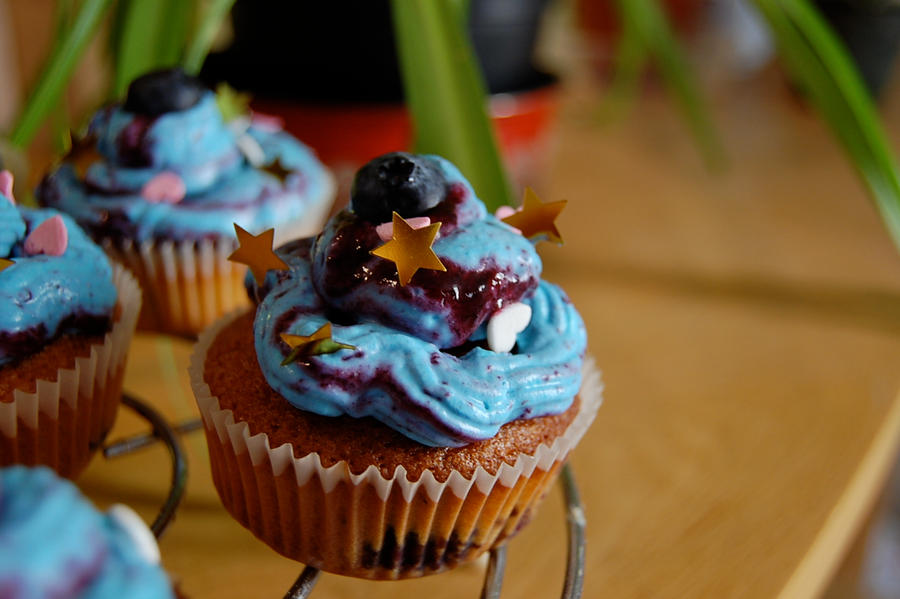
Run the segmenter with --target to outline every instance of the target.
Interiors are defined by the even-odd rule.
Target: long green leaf
[[[631,29],[641,40],[679,106],[708,164],[714,167],[718,166],[723,162],[724,153],[715,128],[709,116],[710,112],[700,91],[692,71],[689,67],[678,41],[658,0],[616,0],[617,10],[626,30]]]
[[[185,48],[195,2],[187,0],[119,0],[110,32],[112,55],[115,61],[112,86],[110,93],[112,98],[117,99],[122,97],[133,79],[149,71],[178,64]]]
[[[456,164],[473,185],[478,195],[492,211],[504,204],[511,204],[511,193],[486,108],[486,92],[469,42],[458,17],[457,8],[452,0],[392,0],[393,19],[407,104],[413,117],[415,134],[414,149],[418,152],[439,154]]]
[[[648,64],[650,56],[646,45],[642,37],[637,30],[633,21],[629,19],[621,19],[621,29],[615,52],[612,78],[599,111],[599,116],[602,121],[610,121],[624,117],[627,111],[634,103],[639,87],[641,76]]]
[[[211,48],[216,35],[223,21],[227,16],[235,0],[210,0],[209,5],[201,18],[198,26],[184,56],[183,65],[185,71],[195,74],[199,72],[207,55]]]
[[[755,0],[755,4],[771,26],[782,57],[795,80],[799,83],[852,160],[854,166],[869,189],[875,204],[896,246],[900,251],[900,171],[874,104],[857,70],[843,46],[822,18],[807,0],[795,0],[788,2],[777,0]]]
[[[70,126],[68,107],[65,95],[61,94],[57,107],[50,111],[50,127],[52,144],[55,153],[62,154],[68,149]],[[56,51],[59,44],[70,27],[74,11],[74,0],[58,0],[56,5],[55,42],[52,53]]]
[[[48,114],[58,103],[70,76],[97,27],[109,8],[112,0],[84,0],[76,16],[70,29],[52,53],[10,136],[10,141],[21,149],[28,145]]]
[[[185,52],[188,42],[188,38],[191,33],[196,2],[188,0],[159,0],[166,5],[164,21],[167,25],[158,37],[156,41],[158,47],[157,52],[157,57],[161,66],[170,66],[178,64]]]
[[[114,98],[121,98],[131,80],[159,66],[157,52],[160,39],[167,26],[165,21],[167,2],[160,0],[119,0],[118,9],[123,14],[117,21],[121,26],[121,31],[115,35],[118,44],[113,55],[115,61],[112,94]]]

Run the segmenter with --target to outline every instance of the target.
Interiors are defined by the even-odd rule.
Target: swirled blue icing
[[[0,367],[39,350],[49,342],[66,333],[100,334],[108,329],[118,296],[112,279],[112,268],[105,254],[69,217],[61,215],[68,232],[68,245],[62,256],[26,255],[24,241],[29,233],[47,219],[58,214],[55,210],[34,210],[12,205],[0,195],[0,257],[12,259],[15,263],[0,272]]]
[[[135,548],[128,534],[114,518],[96,511],[80,494],[73,484],[57,477],[47,468],[27,468],[18,466],[0,470],[0,597],[7,599],[43,599],[69,597],[88,599],[162,599],[175,597],[171,585],[165,573],[156,565],[148,563]]]
[[[347,211],[334,218],[316,240],[301,240],[279,248],[278,253],[290,267],[288,271],[270,271],[260,288],[249,277],[246,285],[258,304],[254,325],[256,356],[268,384],[297,408],[327,416],[373,417],[420,443],[432,446],[459,446],[494,436],[502,425],[513,420],[564,412],[571,404],[581,382],[580,371],[586,344],[584,323],[561,289],[539,279],[540,263],[529,242],[485,212],[483,206],[454,169],[445,171],[453,183],[444,202],[430,212],[432,218],[450,224],[433,248],[448,269],[446,273],[418,271],[406,288],[396,285],[396,269],[377,273],[383,266],[368,252],[383,243],[369,232],[375,225],[362,223]],[[448,340],[458,344],[483,339],[485,318],[511,302],[524,302],[532,308],[531,323],[517,337],[517,350],[510,354],[492,352],[475,344],[449,349]],[[308,336],[330,320],[334,340],[356,347],[310,358],[304,363],[281,364],[291,349],[279,338],[282,333]],[[345,277],[346,285],[334,280],[329,288],[326,271]],[[466,278],[474,278],[476,287],[466,284]]]
[[[19,216],[16,206],[10,201],[0,194],[0,256],[9,256],[15,244],[24,238],[25,232],[25,223]]]
[[[119,106],[105,107],[95,115],[89,128],[89,137],[96,139],[96,148],[102,158],[89,165],[82,181],[72,163],[65,162],[43,180],[37,191],[39,203],[70,213],[94,238],[130,239],[138,242],[163,239],[197,239],[233,236],[233,222],[255,232],[303,217],[330,200],[331,178],[311,151],[287,133],[252,126],[244,133],[261,146],[265,165],[279,160],[290,173],[283,183],[275,176],[251,165],[238,148],[238,136],[222,119],[214,94],[208,91],[196,105],[186,110],[167,113],[155,118],[130,113]],[[142,187],[162,171],[176,173],[184,182],[187,195],[178,204],[148,202],[141,194]]]

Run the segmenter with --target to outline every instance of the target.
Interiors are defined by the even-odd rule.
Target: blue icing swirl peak
[[[270,272],[260,288],[248,277],[249,290],[259,303],[253,328],[258,361],[269,384],[297,408],[327,416],[373,417],[416,441],[429,446],[458,446],[494,436],[502,425],[513,420],[565,412],[580,387],[586,332],[581,318],[560,288],[540,280],[540,262],[531,243],[489,214],[456,169],[439,157],[428,157],[441,167],[448,184],[445,200],[425,213],[433,222],[442,221],[441,236],[432,246],[448,271],[418,271],[406,286],[397,285],[395,265],[369,253],[382,243],[375,231],[376,223],[368,223],[347,209],[332,219],[317,239],[297,241],[277,250],[290,267],[289,272]],[[519,334],[514,353],[498,353],[483,348],[486,323],[497,311],[517,301],[528,305],[532,312],[530,324]],[[281,333],[309,336],[330,320],[335,341],[355,346],[355,350],[343,350],[309,359],[307,364],[280,365],[290,350],[281,339]]]
[[[134,114],[117,105],[102,109],[93,118],[87,138],[94,140],[100,158],[89,165],[82,179],[73,162],[66,161],[43,180],[37,191],[39,203],[70,213],[94,238],[126,239],[138,242],[163,239],[194,240],[206,238],[233,237],[233,222],[255,232],[305,217],[330,199],[331,178],[308,148],[283,131],[252,126],[239,133],[223,121],[213,93],[206,91],[196,105],[182,111],[169,112],[156,117]],[[149,202],[141,193],[145,185],[163,172],[176,174],[183,181],[186,195],[179,203]],[[239,139],[258,146],[266,165],[278,161],[292,173],[283,183],[274,176],[250,164],[239,148]]]

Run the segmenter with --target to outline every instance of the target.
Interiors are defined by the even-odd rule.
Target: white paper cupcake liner
[[[391,579],[435,573],[474,558],[519,530],[553,481],[560,466],[591,424],[602,400],[600,374],[590,359],[585,362],[578,414],[564,433],[549,446],[543,444],[532,454],[521,453],[513,464],[505,463],[493,474],[480,467],[468,478],[456,470],[442,483],[428,470],[416,481],[407,480],[407,471],[399,465],[391,478],[385,478],[375,464],[355,475],[345,461],[325,468],[317,452],[296,458],[291,443],[272,448],[265,432],[250,436],[248,423],[235,421],[231,410],[222,410],[203,378],[205,358],[212,341],[236,316],[230,314],[202,333],[192,355],[189,373],[209,443],[214,481],[224,504],[234,517],[279,553],[327,571],[361,577]]]
[[[91,346],[90,356],[76,358],[74,368],[59,368],[55,381],[43,379],[37,381],[34,394],[15,389],[12,402],[0,402],[0,464],[48,465],[63,476],[73,478],[86,466],[93,451],[97,449],[114,423],[119,404],[127,354],[141,308],[141,291],[134,277],[120,265],[113,265],[113,280],[117,290],[119,316],[101,344]]]
[[[128,240],[103,239],[100,243],[112,259],[128,267],[138,279],[145,295],[144,307],[139,324],[139,328],[189,336],[194,336],[223,315],[237,308],[250,305],[244,286],[246,266],[229,261],[228,257],[237,247],[233,237],[194,241],[146,241],[138,244]],[[312,206],[303,218],[277,225],[275,229],[275,247],[297,238],[312,236],[320,231],[331,205],[326,199]]]

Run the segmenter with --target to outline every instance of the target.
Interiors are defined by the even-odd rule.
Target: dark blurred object
[[[200,76],[210,84],[225,81],[235,88],[253,94],[252,109],[284,117],[286,129],[316,150],[320,158],[336,173],[339,183],[338,205],[347,199],[353,173],[372,158],[385,152],[410,150],[411,126],[405,109],[388,0],[301,2],[289,0],[236,0],[233,10],[234,42],[227,50],[209,56]],[[549,0],[471,0],[469,26],[471,38],[491,95],[490,110],[506,167],[516,185],[540,187],[558,103],[555,77],[533,66],[533,53],[542,13]]]
[[[886,84],[891,73],[900,43],[900,4],[887,0],[818,0],[816,4],[826,19],[845,43],[872,95],[877,97]]]
[[[249,90],[256,94],[295,100],[362,103],[402,101],[403,97],[388,0],[297,2],[293,0],[237,0],[233,6],[234,42],[229,48],[208,58],[201,76],[210,81],[226,80],[237,89]],[[471,0],[469,26],[472,42],[492,94],[531,89],[549,83],[554,78],[532,65],[533,51],[541,15],[549,0]]]

